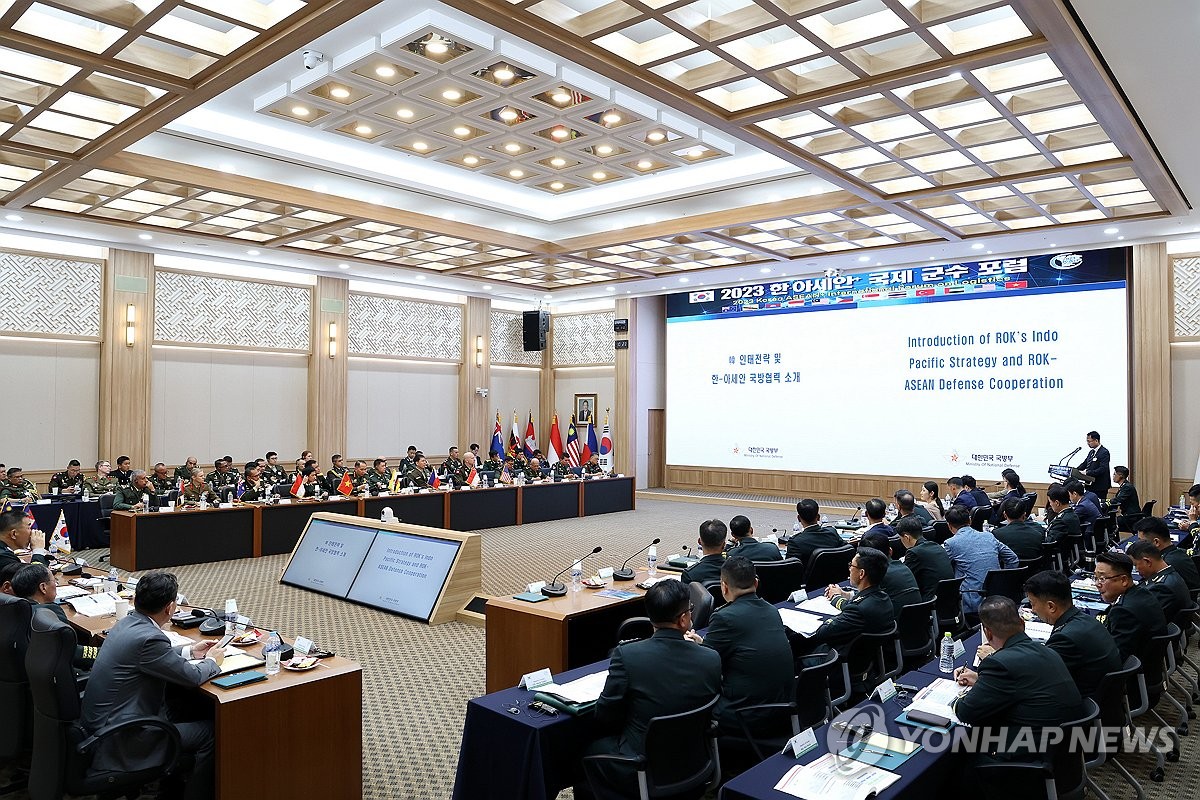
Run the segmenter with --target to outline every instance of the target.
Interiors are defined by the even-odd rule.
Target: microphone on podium
[[[558,597],[565,596],[567,590],[565,585],[557,582],[557,579],[577,562],[581,562],[589,556],[596,554],[602,551],[602,547],[597,545],[594,549],[573,560],[568,566],[555,575],[551,582],[541,589],[542,594],[548,597]]]
[[[620,569],[614,571],[613,576],[613,581],[626,581],[633,580],[635,576],[635,572],[627,567],[628,562],[633,558],[649,549],[651,547],[656,545],[662,540],[655,538],[652,542],[633,554],[628,558],[623,563]]]

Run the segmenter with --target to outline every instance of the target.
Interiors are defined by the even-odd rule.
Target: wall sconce
[[[126,343],[127,347],[133,347],[135,343],[135,328],[136,312],[135,305],[131,303],[127,304],[126,315]]]
[[[328,325],[328,357],[332,359],[336,357],[337,353],[337,322],[330,322]]]
[[[481,335],[476,336],[475,347],[475,365],[478,367],[482,367],[483,363],[483,337]]]

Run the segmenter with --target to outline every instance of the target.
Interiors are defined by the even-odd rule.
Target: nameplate
[[[955,640],[954,643],[953,655],[955,660],[965,655],[965,646],[961,640]]]
[[[472,488],[469,484],[464,484],[459,487],[457,487],[461,490],[468,490]]]
[[[313,646],[313,642],[303,637],[296,637],[293,644],[293,648],[296,653],[302,656],[307,656],[310,652]]]
[[[543,686],[553,683],[553,677],[549,668],[545,668],[523,675],[517,687],[523,689],[532,691]]]
[[[527,585],[526,591],[530,593],[536,593],[538,592],[547,585],[545,581],[538,581]]]
[[[794,603],[801,603],[807,599],[807,593],[804,589],[800,589],[793,592],[789,597],[790,601]]]
[[[815,748],[818,745],[813,728],[809,728],[789,739],[782,752],[784,754],[791,754],[798,758]]]
[[[221,509],[232,509],[235,505],[232,503],[228,503],[222,502],[224,503],[220,503],[218,507]]]
[[[618,478],[623,478],[626,476],[622,473],[620,473],[615,476]]]
[[[46,505],[52,502],[52,498],[41,498],[36,501],[36,504],[41,505]]]
[[[172,513],[174,510],[174,506],[167,505],[169,506],[161,506],[157,508],[157,513]]]
[[[606,567],[598,570],[597,575],[601,578],[606,580],[611,579],[615,571],[613,567]]]
[[[881,703],[886,702],[894,698],[897,694],[897,689],[892,679],[889,678],[877,686],[873,693],[876,695]]]
[[[292,500],[289,498],[281,498],[278,502],[279,505],[284,505],[291,504]]]

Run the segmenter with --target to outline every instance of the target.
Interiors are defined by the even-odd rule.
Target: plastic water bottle
[[[582,587],[582,568],[580,560],[573,563],[571,571],[571,576],[572,592],[579,592]]]
[[[656,546],[650,546],[647,556],[647,569],[649,577],[654,578],[657,573],[657,550]]]
[[[951,674],[954,669],[954,642],[950,632],[946,632],[940,646],[939,669],[942,673]]]
[[[887,510],[887,514],[888,518],[892,518],[896,516],[897,510],[897,506],[893,503],[889,503]]]
[[[144,511],[149,511],[150,507],[150,499],[148,494],[143,493],[143,494],[141,499]]]
[[[792,531],[793,536],[800,534],[802,529],[799,521],[793,522]]]
[[[823,526],[827,526],[829,520],[827,515],[826,514],[822,514],[820,521],[821,525]]]
[[[208,508],[207,494],[202,494],[200,499],[199,508],[203,510]]]
[[[271,631],[268,636],[262,651],[265,662],[265,670],[266,674],[271,675],[277,674],[280,670],[280,661],[282,646],[280,638],[275,631]]]
[[[90,497],[90,491],[87,485],[85,485],[83,491],[83,501],[85,502],[89,501]]]

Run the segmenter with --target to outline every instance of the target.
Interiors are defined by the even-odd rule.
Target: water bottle
[[[225,634],[231,637],[235,632],[235,625],[238,617],[236,599],[227,599],[225,609]]]
[[[647,556],[647,568],[649,578],[655,578],[657,571],[657,550],[656,546],[650,546]]]
[[[575,561],[571,570],[571,576],[572,592],[579,592],[582,587],[582,567],[580,561]]]
[[[822,514],[820,521],[820,522],[822,526],[827,526],[829,519],[828,521],[828,516],[826,514]]]
[[[802,529],[799,521],[793,522],[792,531],[793,536],[800,534]]]
[[[267,638],[262,651],[265,662],[265,670],[266,674],[271,675],[277,674],[280,670],[280,661],[282,646],[280,638],[275,631],[271,631]]]
[[[150,508],[150,500],[149,495],[144,493],[141,499],[144,511],[148,511]]]
[[[1187,497],[1185,494],[1181,494],[1179,500],[1179,508],[1186,508],[1187,504]]]
[[[893,503],[889,503],[887,510],[887,514],[888,518],[894,518],[897,512],[897,506]]]
[[[942,673],[951,674],[954,669],[954,642],[950,632],[946,632],[942,641],[940,649],[939,668]]]
[[[82,496],[84,502],[89,501],[90,497],[90,492],[89,488],[85,483]]]
[[[204,510],[208,508],[207,494],[202,494],[200,499],[199,506],[200,509]]]

